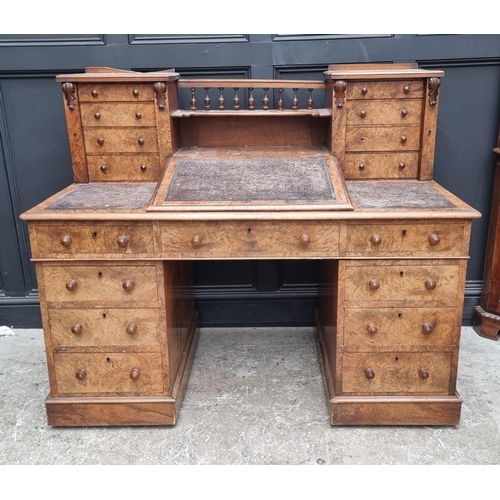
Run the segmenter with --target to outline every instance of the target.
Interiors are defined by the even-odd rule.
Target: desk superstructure
[[[22,215],[29,223],[33,259],[36,263],[50,384],[46,407],[50,426],[106,425],[175,425],[197,340],[198,318],[193,301],[192,262],[198,259],[321,259],[320,294],[316,323],[333,425],[458,425],[462,401],[456,391],[460,332],[471,223],[479,214],[432,180],[441,71],[423,70],[412,64],[333,65],[325,73],[325,81],[277,80],[181,80],[175,71],[142,73],[90,67],[86,73],[57,76],[62,85],[75,183]],[[179,95],[187,93],[188,109],[178,109]]]

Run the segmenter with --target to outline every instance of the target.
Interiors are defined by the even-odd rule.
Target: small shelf
[[[319,108],[315,109],[303,109],[293,110],[289,109],[283,110],[272,109],[266,110],[261,109],[251,110],[244,109],[238,110],[189,110],[191,109],[173,111],[171,114],[172,117],[180,117],[187,118],[193,116],[274,116],[302,116],[325,117],[331,117],[332,114],[331,109],[323,108]]]

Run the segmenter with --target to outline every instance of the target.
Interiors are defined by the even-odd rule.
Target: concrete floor
[[[202,330],[178,424],[172,427],[86,428],[52,428],[46,425],[44,402],[48,387],[42,330],[16,330],[16,336],[0,337],[0,464],[468,464],[500,464],[500,343],[480,339],[471,328],[463,328],[458,389],[464,401],[461,424],[455,427],[330,427],[317,351],[312,328],[247,328]]]

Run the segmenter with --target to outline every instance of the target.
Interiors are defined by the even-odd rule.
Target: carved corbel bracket
[[[335,97],[335,105],[337,108],[341,108],[344,106],[345,100],[345,93],[347,86],[347,85],[346,81],[340,80],[336,80],[333,85]]]
[[[68,82],[66,82],[62,84],[62,89],[66,99],[67,105],[70,110],[74,110],[75,109],[76,99],[76,87],[74,83]]]
[[[440,78],[436,78],[434,77],[429,79],[428,90],[428,101],[431,106],[436,106],[437,102],[438,93],[440,85]]]
[[[166,84],[163,82],[156,82],[153,86],[154,92],[155,90],[157,104],[159,109],[165,109],[166,105]]]

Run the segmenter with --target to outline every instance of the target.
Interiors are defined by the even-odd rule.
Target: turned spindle
[[[268,110],[269,108],[268,88],[264,88],[263,108],[264,110]]]
[[[280,110],[284,110],[283,94],[283,90],[284,89],[280,88],[278,90],[279,97],[278,98],[278,109]]]
[[[219,108],[220,110],[224,109],[225,105],[225,100],[223,95],[224,87],[219,87],[220,95],[218,100]]]
[[[308,93],[307,108],[309,109],[313,109],[313,104],[314,104],[312,95],[313,89],[308,89]]]
[[[237,110],[240,108],[240,100],[238,94],[239,87],[235,87],[234,90],[235,91],[235,95],[233,101],[234,105],[234,109]]]
[[[192,87],[190,88],[191,94],[191,99],[190,101],[192,110],[196,110],[197,108],[197,101],[195,96],[196,88]]]
[[[205,93],[204,102],[206,110],[209,110],[210,108],[210,102],[211,104],[210,98],[208,94],[209,94],[209,87],[204,87]]]
[[[248,88],[249,92],[248,105],[249,110],[254,110],[255,106],[255,100],[253,94],[254,87],[250,87]]]
[[[294,94],[294,96],[292,102],[292,108],[293,110],[297,110],[298,108],[298,98],[297,96],[298,88],[293,88]]]

